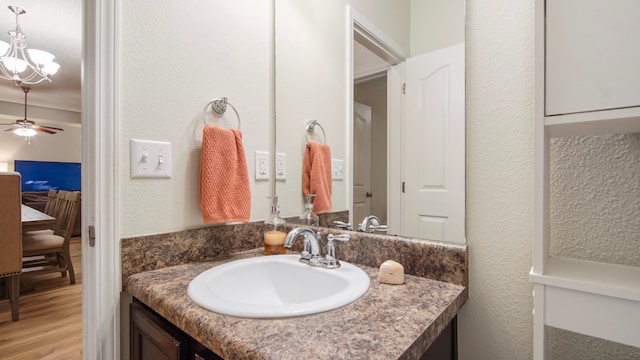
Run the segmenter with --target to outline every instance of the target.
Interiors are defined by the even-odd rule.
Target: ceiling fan
[[[24,119],[17,119],[14,123],[10,123],[0,124],[1,125],[10,125],[12,126],[4,131],[12,131],[16,134],[20,136],[29,137],[36,135],[38,131],[50,134],[56,134],[56,131],[64,131],[64,129],[55,127],[36,125],[34,121],[27,120],[27,94],[31,88],[26,86],[22,86],[25,95],[24,110]]]

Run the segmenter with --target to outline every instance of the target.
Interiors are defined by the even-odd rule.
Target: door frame
[[[401,221],[401,200],[400,191],[402,182],[401,161],[389,161],[389,159],[401,159],[402,127],[402,101],[403,63],[406,57],[403,48],[365,17],[350,5],[346,5],[347,23],[346,60],[346,92],[347,96],[345,133],[347,145],[345,167],[345,177],[347,189],[353,189],[353,160],[354,90],[354,42],[357,41],[389,63],[387,71],[387,186],[387,223],[391,234],[392,230],[399,233]],[[351,191],[347,191],[346,202],[349,209],[350,223],[355,225],[355,221],[359,221],[362,219],[353,219],[353,197]],[[393,119],[399,119],[394,123]]]
[[[111,359],[120,358],[120,296],[121,288],[119,212],[118,196],[119,192],[119,103],[118,78],[119,0],[83,0],[82,101],[82,206],[83,227],[82,232],[82,265],[83,359]],[[95,246],[91,246],[89,240],[89,226],[95,226]]]

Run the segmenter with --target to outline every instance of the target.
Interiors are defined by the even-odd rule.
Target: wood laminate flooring
[[[0,302],[0,358],[4,360],[43,359],[82,359],[82,279],[81,246],[80,236],[71,239],[71,253],[77,283],[70,285],[68,277],[61,277],[59,273],[44,274],[26,279],[25,283],[34,287],[33,291],[21,294],[19,321],[11,322],[10,304],[6,301]]]

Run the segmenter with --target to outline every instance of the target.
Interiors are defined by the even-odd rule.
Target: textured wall
[[[466,47],[467,75],[467,240],[470,258],[470,298],[459,316],[460,360],[488,359],[495,360],[532,359],[532,288],[528,280],[528,272],[531,266],[533,172],[533,124],[534,118],[533,93],[534,87],[533,2],[522,0],[467,1]],[[552,224],[554,253],[588,259],[638,265],[639,171],[640,148],[637,134],[556,139],[552,145],[553,159],[554,164],[552,211],[558,215]],[[551,359],[640,359],[637,349],[555,329],[549,329]]]
[[[550,150],[551,208],[551,251],[553,255],[603,262],[634,266],[640,266],[640,133],[608,135],[571,137],[552,139]],[[549,359],[578,360],[595,360],[599,359],[618,360],[640,359],[640,349],[588,336],[549,327]]]
[[[557,138],[551,142],[551,196],[550,200],[551,212],[551,254],[589,260],[635,266],[640,266],[640,133],[626,134]]]
[[[548,354],[549,360],[636,360],[640,359],[640,349],[625,345],[608,341],[602,339],[558,329],[552,327],[548,327]]]
[[[534,85],[533,2],[528,0],[485,0],[481,1],[467,1],[466,45],[467,143],[466,153],[467,219],[467,243],[469,247],[470,281],[470,297],[459,315],[459,348],[461,360],[501,360],[530,359],[532,355],[532,287],[528,280],[531,258],[533,230],[533,159]]]

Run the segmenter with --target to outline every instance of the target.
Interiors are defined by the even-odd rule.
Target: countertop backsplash
[[[169,233],[122,238],[121,247],[123,291],[127,289],[127,277],[137,273],[188,263],[201,261],[263,247],[263,221],[241,224],[209,226],[201,228],[185,230]],[[468,286],[468,257],[466,245],[453,244],[386,235],[381,235],[327,228],[313,228],[322,233],[325,240],[328,233],[338,234],[347,233],[351,235],[351,241],[338,244],[337,249],[338,259],[349,262],[378,268],[385,260],[392,259],[402,264],[407,274],[464,286]],[[302,241],[295,241],[293,251],[298,253],[301,249]],[[288,230],[301,225],[287,224]],[[325,245],[324,239],[320,244]]]

